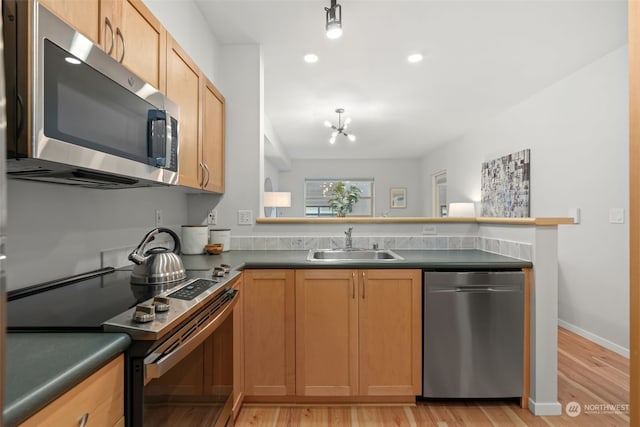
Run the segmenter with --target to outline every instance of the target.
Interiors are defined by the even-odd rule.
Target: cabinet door
[[[404,396],[418,395],[421,391],[421,270],[401,270],[376,269],[359,271],[360,285],[359,293],[360,359],[360,395],[391,396],[393,395]]]
[[[356,270],[327,270],[296,270],[296,394],[302,396],[350,396],[358,394],[358,300],[356,286]]]
[[[244,312],[245,396],[292,396],[295,392],[295,323],[294,270],[245,270],[244,275]]]
[[[140,0],[118,0],[122,3],[119,6],[120,18],[114,29],[116,42],[115,58],[145,81],[161,91],[164,86],[166,51],[166,31],[158,21]]]
[[[205,170],[205,176],[203,184],[203,189],[220,193],[224,193],[225,155],[225,119],[224,98],[210,81],[203,77],[204,82],[203,93],[203,116],[201,150],[202,160]]]
[[[238,290],[238,301],[234,310],[233,319],[233,409],[234,419],[237,418],[243,402],[244,396],[244,353],[243,328],[244,320],[243,301],[244,295],[243,278],[241,277],[234,286],[234,289]]]
[[[124,357],[121,355],[66,392],[22,423],[19,427],[62,426],[78,426],[81,419],[85,418],[91,426],[113,426],[123,419],[124,411]]]
[[[167,42],[167,68],[166,95],[180,106],[179,123],[180,130],[179,137],[179,184],[190,187],[200,188],[201,170],[198,157],[199,137],[198,127],[199,113],[199,71],[193,62],[182,50],[172,38],[168,37]]]
[[[39,3],[43,5],[57,16],[66,22],[96,44],[100,44],[100,1],[70,0],[39,0]]]

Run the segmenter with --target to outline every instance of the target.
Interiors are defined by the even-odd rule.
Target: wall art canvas
[[[482,164],[481,192],[482,204],[482,216],[491,217],[530,217],[530,149],[526,149]]]

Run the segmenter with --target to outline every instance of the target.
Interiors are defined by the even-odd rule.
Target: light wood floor
[[[271,406],[245,405],[238,416],[235,427],[260,426],[367,426],[435,426],[439,427],[470,426],[571,426],[579,427],[629,426],[629,363],[627,359],[559,327],[559,345],[558,362],[559,366],[558,385],[559,400],[563,407],[563,415],[555,417],[535,417],[527,410],[520,409],[516,401],[456,401],[419,403],[415,406],[390,406],[386,407],[370,406]],[[565,407],[570,402],[576,402],[581,405],[581,413],[573,417],[566,414]]]

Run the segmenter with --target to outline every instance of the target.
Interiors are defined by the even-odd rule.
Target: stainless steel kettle
[[[172,230],[165,228],[157,228],[152,230],[144,237],[142,241],[131,254],[127,258],[136,264],[132,273],[131,280],[131,284],[146,284],[151,285],[172,283],[182,280],[186,278],[186,272],[182,261],[179,255],[180,249],[180,241],[178,236]],[[144,252],[145,246],[154,239],[156,235],[163,232],[168,234],[174,239],[174,247],[173,251],[163,247],[156,247]]]

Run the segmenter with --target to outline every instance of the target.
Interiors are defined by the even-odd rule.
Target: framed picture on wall
[[[407,208],[407,202],[406,198],[407,196],[406,192],[406,188],[390,188],[390,208]]]

